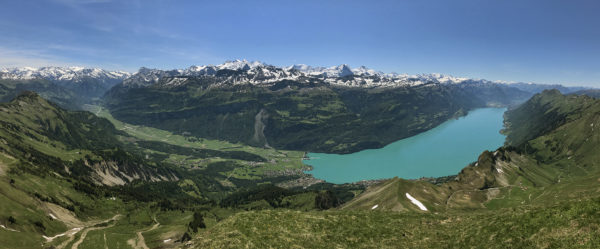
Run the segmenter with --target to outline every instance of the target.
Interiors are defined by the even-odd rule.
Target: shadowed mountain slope
[[[372,148],[380,148],[394,141],[411,136],[430,129],[451,118],[463,115],[474,108],[514,105],[526,100],[531,94],[502,84],[473,82],[465,82],[457,84],[446,84],[432,83],[414,86],[370,88],[338,86],[313,78],[280,81],[261,84],[239,83],[228,83],[232,77],[245,77],[246,71],[227,71],[225,75],[219,76],[220,70],[215,76],[207,76],[170,78],[166,77],[153,84],[131,88],[126,85],[117,85],[106,94],[105,102],[114,117],[128,123],[151,126],[179,134],[186,133],[201,137],[282,149],[335,153],[349,153]],[[177,79],[177,84],[171,83]]]

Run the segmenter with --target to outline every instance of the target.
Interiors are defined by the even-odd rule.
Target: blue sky
[[[72,0],[18,1],[2,1],[0,12],[0,67],[59,65],[79,65],[135,71],[142,66],[167,69],[187,67],[191,65],[218,64],[230,59],[259,60],[273,65],[284,66],[299,63],[324,66],[347,64],[353,67],[365,66],[386,72],[410,73],[439,73],[496,80],[595,86],[600,86],[600,1],[454,0],[334,1],[248,1]]]

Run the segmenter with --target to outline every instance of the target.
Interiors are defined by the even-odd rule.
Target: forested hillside
[[[129,88],[125,85],[117,85],[106,95],[106,105],[115,118],[129,123],[150,126],[180,134],[187,133],[200,137],[238,142],[258,146],[268,146],[280,149],[335,153],[349,153],[371,148],[380,148],[394,141],[414,135],[430,129],[451,118],[465,115],[469,110],[489,106],[505,106],[514,105],[527,99],[531,94],[503,84],[468,82],[457,84],[429,84],[417,86],[369,88],[336,86],[317,79],[310,79],[306,82],[284,80],[267,85],[237,84],[231,85],[224,83],[231,77],[242,77],[246,71],[230,71],[224,76],[177,78],[163,78],[158,83],[142,87]],[[174,80],[185,82],[177,85],[171,85]]]

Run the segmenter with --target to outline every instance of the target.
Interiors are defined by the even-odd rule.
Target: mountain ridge
[[[0,69],[0,79],[13,79],[26,80],[30,79],[41,78],[56,81],[71,81],[77,83],[81,82],[82,78],[87,77],[111,79],[124,79],[130,76],[130,73],[122,71],[111,71],[98,68],[74,67],[62,67],[51,66],[47,67],[41,67],[37,68],[31,67],[17,67]]]
[[[53,95],[58,95],[70,99],[63,99],[59,101],[65,107],[71,107],[75,109],[85,103],[90,103],[98,100],[104,93],[117,84],[121,83],[124,79],[128,78],[132,74],[121,71],[112,71],[96,68],[74,67],[41,67],[39,68],[25,67],[23,68],[10,68],[0,69],[0,83],[10,88],[16,85],[20,88],[26,90],[35,90],[47,97]],[[52,84],[49,87],[41,91],[38,83],[46,81]],[[13,92],[9,97],[16,96],[17,92]],[[72,94],[75,97],[67,97]],[[52,100],[58,100],[57,97]],[[62,94],[59,92],[67,92]],[[64,103],[71,102],[67,104]]]
[[[452,76],[434,73],[413,75],[392,73],[385,73],[362,66],[357,68],[351,68],[346,64],[328,67],[310,66],[303,64],[297,64],[285,67],[279,67],[256,61],[239,60],[235,60],[216,65],[194,65],[184,69],[160,70],[162,69],[151,69],[143,67],[136,73],[132,74],[129,78],[124,80],[123,85],[138,86],[144,86],[156,83],[163,77],[183,78],[187,77],[210,76],[219,76],[218,72],[229,70],[238,72],[238,75],[246,73],[246,76],[231,82],[234,84],[248,83],[258,85],[271,83],[284,80],[318,79],[333,85],[353,87],[392,87],[415,86],[434,83],[449,84],[463,83],[468,81],[479,82],[500,83],[491,81]],[[182,81],[178,81],[176,85],[180,85]]]
[[[237,78],[228,80],[231,84],[238,84],[248,83],[257,85],[270,84],[284,80],[296,80],[302,82],[318,79],[333,85],[352,87],[367,87],[365,88],[415,86],[429,84],[453,84],[470,82],[475,83],[493,83],[504,84],[532,93],[537,93],[547,89],[556,88],[566,93],[590,89],[589,87],[567,87],[560,85],[552,85],[532,83],[497,81],[464,77],[457,77],[450,75],[436,73],[412,74],[386,73],[362,66],[353,68],[346,64],[327,67],[302,64],[296,64],[289,66],[276,66],[261,62],[236,59],[227,61],[217,65],[193,65],[186,68],[166,70],[142,67],[134,73],[96,68],[76,67],[56,67],[52,66],[36,68],[32,67],[8,68],[0,69],[0,79],[11,80],[22,80],[45,79],[64,87],[86,93],[93,92],[94,97],[101,96],[105,91],[118,84],[130,87],[135,87],[151,85],[157,83],[164,77],[173,78],[164,85],[184,85],[186,77],[211,76],[219,76],[230,75],[231,73],[219,73],[219,71],[237,71]],[[86,83],[90,81],[94,82],[84,87],[76,85],[80,83]],[[102,88],[91,91],[84,88]]]
[[[169,169],[161,168],[145,163],[138,158],[123,151],[123,145],[119,140],[117,136],[121,134],[107,119],[97,117],[91,113],[83,111],[65,111],[55,104],[44,99],[35,92],[25,91],[17,96],[10,102],[0,104],[1,129],[0,138],[3,142],[0,151],[16,157],[29,154],[35,166],[44,160],[53,166],[52,170],[67,175],[72,174],[100,185],[122,185],[136,179],[142,179],[151,181],[174,180],[179,179],[174,171]],[[67,162],[64,166],[59,164],[66,158],[78,158]],[[35,170],[46,171],[42,166]]]
[[[203,76],[184,78],[163,78],[156,84],[131,88],[116,85],[106,94],[104,104],[114,117],[129,123],[146,125],[177,133],[188,132],[195,136],[250,144],[256,146],[265,146],[265,141],[274,148],[317,152],[348,153],[369,148],[378,148],[392,142],[432,128],[450,118],[462,115],[474,108],[513,105],[526,100],[531,94],[500,84],[467,82],[456,84],[434,84],[388,88],[370,88],[338,86],[313,78],[300,78],[296,80],[285,80],[262,85],[236,84],[240,71],[222,70],[223,76]],[[260,145],[255,138],[256,127],[261,127]],[[179,80],[186,81],[178,85]]]

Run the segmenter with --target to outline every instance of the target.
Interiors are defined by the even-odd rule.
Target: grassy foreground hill
[[[600,244],[600,198],[579,200],[553,206],[527,206],[497,211],[486,211],[424,214],[387,211],[331,211],[311,212],[287,211],[256,211],[239,213],[199,234],[190,246],[194,248],[598,248]]]

